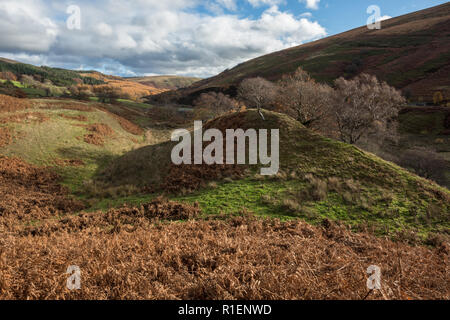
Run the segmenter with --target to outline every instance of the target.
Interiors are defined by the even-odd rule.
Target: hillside
[[[450,73],[450,2],[439,6],[384,21],[381,30],[369,30],[366,26],[313,42],[257,58],[241,64],[214,77],[197,82],[190,87],[180,91],[184,98],[183,103],[189,103],[203,91],[214,90],[222,90],[231,94],[235,94],[235,87],[245,78],[250,77],[261,76],[271,80],[278,80],[284,74],[292,72],[301,66],[317,80],[329,83],[341,76],[350,77],[362,72],[373,74],[397,88],[410,93],[414,100],[432,101],[433,92],[441,91],[448,100],[450,96],[450,86],[448,74]]]
[[[146,120],[147,132],[123,117],[137,122],[144,121],[146,109],[60,99],[18,99],[0,95],[0,218],[1,271],[0,299],[356,299],[449,299],[446,262],[448,258],[449,192],[396,166],[351,146],[324,138],[309,131],[287,116],[265,111],[267,121],[263,122],[255,111],[230,114],[209,122],[206,128],[281,128],[280,147],[281,173],[275,177],[260,177],[253,167],[173,167],[169,161],[172,142],[167,142],[168,132],[150,118]],[[367,292],[365,268],[375,263],[383,269],[383,291]],[[65,286],[67,265],[79,265],[83,271],[83,290],[68,291]],[[379,236],[385,235],[400,241],[396,242]],[[164,192],[169,199],[159,197]]]
[[[141,118],[139,112],[128,107],[107,105],[91,102],[81,102],[72,100],[28,99],[16,99],[11,97],[0,95],[0,155],[18,159],[34,165],[49,167],[54,167],[57,172],[62,175],[64,185],[73,191],[79,190],[82,186],[84,180],[88,180],[99,168],[107,164],[112,158],[120,156],[134,148],[147,144],[144,130],[120,115],[133,119]]]
[[[177,76],[149,76],[145,77],[139,77],[125,78],[128,80],[142,84],[160,89],[169,90],[174,90],[190,86],[194,83],[201,80],[200,78],[187,77]]]
[[[105,75],[95,71],[87,73],[80,73],[80,75],[92,77],[101,81],[107,85],[122,89],[121,91],[129,95],[132,99],[136,100],[144,96],[153,95],[161,93],[168,90],[164,89],[158,88],[150,84],[142,83],[134,81],[124,78],[116,76]]]
[[[146,147],[130,152],[112,163],[98,178],[105,185],[144,187],[155,192],[176,193],[175,199],[199,203],[204,212],[215,215],[221,212],[236,213],[245,210],[266,216],[286,218],[291,217],[300,218],[315,223],[325,218],[342,221],[357,229],[366,226],[381,234],[394,235],[398,232],[413,233],[419,238],[431,233],[444,234],[450,225],[447,213],[450,208],[450,194],[448,190],[414,175],[403,169],[352,146],[328,139],[311,132],[290,117],[272,112],[265,112],[266,122],[261,121],[256,111],[248,111],[225,116],[208,123],[205,127],[222,129],[229,128],[280,128],[280,157],[281,171],[276,178],[259,176],[253,167],[213,166],[172,166],[170,160],[170,153],[174,143],[170,142]]]
[[[137,77],[125,78],[117,76],[103,74],[97,71],[78,71],[42,66],[40,67],[0,57],[0,72],[11,72],[18,78],[23,75],[38,76],[43,81],[50,80],[54,86],[67,87],[79,84],[79,79],[84,84],[97,86],[104,85],[112,86],[120,89],[134,99],[138,99],[142,97],[163,93],[169,90],[174,90],[187,87],[200,80],[199,78],[175,76],[159,76]],[[0,73],[0,80],[2,79]]]
[[[16,77],[20,77],[21,75],[38,76],[44,81],[45,79],[52,81],[53,84],[57,86],[69,86],[77,84],[76,79],[80,79],[84,84],[89,84],[94,85],[103,84],[104,82],[88,75],[82,76],[77,72],[72,70],[68,70],[59,68],[53,68],[45,66],[38,67],[33,65],[18,62],[7,59],[2,58],[0,61],[0,72],[9,72],[13,73]]]
[[[106,75],[96,71],[77,71],[58,68],[54,68],[43,66],[39,67],[14,61],[8,59],[0,58],[0,72],[12,72],[18,79],[23,75],[32,76],[40,82],[44,82],[49,79],[55,87],[65,88],[80,84],[80,83],[95,86],[101,86],[106,85],[118,88],[124,93],[136,100],[144,96],[158,94],[168,90],[164,88],[158,88],[150,84],[142,83],[115,76]],[[26,93],[30,96],[42,96],[46,93],[38,90],[29,88],[25,88]]]
[[[13,64],[20,63],[14,60],[9,59],[0,57],[0,61],[3,62]]]

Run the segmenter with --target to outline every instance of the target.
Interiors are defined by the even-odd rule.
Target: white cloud
[[[34,52],[43,52],[49,50],[58,35],[58,29],[51,19],[45,15],[45,6],[41,1],[33,0],[26,0],[16,1],[2,0],[0,3],[0,48],[10,50],[20,50]]]
[[[298,0],[302,3],[306,3],[306,7],[310,9],[316,10],[320,7],[318,7],[320,2],[320,0]]]
[[[274,6],[267,9],[257,18],[242,17],[236,14],[212,14],[199,13],[192,9],[199,5],[205,5],[201,0],[175,0],[163,2],[159,0],[135,0],[131,8],[125,1],[107,0],[99,0],[94,3],[87,0],[78,0],[82,19],[81,30],[68,30],[63,18],[66,8],[62,1],[46,0],[47,7],[39,0],[24,0],[8,1],[2,0],[0,7],[0,55],[19,60],[23,57],[29,62],[35,61],[61,67],[78,68],[82,65],[87,69],[97,69],[112,73],[129,74],[171,74],[209,76],[247,60],[264,54],[296,45],[325,36],[326,32],[324,28],[306,17],[299,18]],[[232,11],[234,0],[219,0],[220,4]],[[12,11],[12,4],[24,9]],[[270,3],[266,0],[253,0],[255,5],[259,2]],[[2,5],[10,2],[10,6]]]
[[[100,36],[107,37],[112,35],[113,31],[112,27],[105,23],[100,23],[96,26],[96,30]]]
[[[274,6],[284,2],[284,0],[246,0],[254,7],[259,7],[264,5],[269,6]]]

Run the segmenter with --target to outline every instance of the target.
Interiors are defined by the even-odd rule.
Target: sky
[[[373,13],[367,13],[368,6],[375,5],[380,8],[379,20],[383,20],[448,2],[428,0],[129,0],[0,0],[0,56],[26,63],[78,70],[97,70],[104,73],[122,76],[138,76],[164,74],[203,77],[212,76],[247,60],[269,53],[319,39],[365,25]]]

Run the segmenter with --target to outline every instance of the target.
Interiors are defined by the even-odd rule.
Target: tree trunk
[[[258,112],[261,117],[264,122],[265,120],[265,118],[262,112],[260,107],[258,107]]]

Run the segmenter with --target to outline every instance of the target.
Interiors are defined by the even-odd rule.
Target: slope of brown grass
[[[30,107],[30,102],[26,99],[20,99],[0,94],[0,112],[12,112],[26,109]]]
[[[107,125],[106,124],[96,123],[98,124],[87,125],[89,126],[84,126],[90,133],[85,135],[83,140],[87,143],[99,146],[103,146],[105,142],[105,138],[114,135],[114,131]]]
[[[6,127],[1,127],[0,130],[0,147],[3,147],[9,145],[12,141],[12,139],[13,137],[10,129]]]
[[[23,113],[15,114],[0,118],[0,122],[1,124],[14,123],[21,123],[25,122],[26,123],[35,122],[42,123],[49,120],[49,117],[48,117],[42,113],[38,112],[26,112],[28,113]]]
[[[197,204],[193,205],[185,204],[166,200],[162,198],[158,198],[150,202],[143,204],[139,207],[130,207],[126,206],[116,209],[111,209],[106,212],[83,213],[73,216],[67,216],[60,220],[56,220],[52,219],[43,221],[37,226],[15,227],[14,230],[19,231],[21,235],[30,235],[49,236],[56,232],[76,233],[85,230],[90,230],[94,232],[115,233],[125,230],[131,232],[135,230],[139,227],[148,227],[152,224],[161,220],[172,221],[192,219],[198,217],[201,211]]]
[[[67,198],[66,191],[57,184],[59,177],[47,169],[33,166],[16,159],[1,157],[0,162],[0,299],[356,299],[449,299],[450,279],[448,275],[449,243],[437,242],[435,248],[415,247],[365,234],[352,233],[345,227],[324,220],[321,226],[314,227],[300,221],[281,222],[275,219],[259,219],[247,214],[233,217],[212,217],[207,220],[189,220],[200,215],[200,207],[158,199],[138,207],[125,207],[105,212],[72,214],[81,209],[81,205]],[[367,277],[366,270],[371,265],[380,266],[382,273],[382,291],[369,292],[366,286]],[[69,291],[66,287],[68,275],[66,271],[71,264],[81,267],[81,290]],[[181,220],[190,221],[166,223],[160,220]]]
[[[117,120],[122,128],[126,131],[134,135],[144,135],[144,130],[138,125],[129,120],[129,119],[133,120],[136,116],[141,117],[146,115],[142,113],[132,109],[130,109],[124,106],[120,106],[116,105],[112,109],[110,105],[108,109],[108,105],[102,105],[98,104],[96,108],[107,113]]]
[[[18,159],[13,159],[5,157],[0,157],[0,217],[5,218],[13,218],[15,222],[20,224],[20,220],[32,218],[47,217],[63,212],[80,210],[83,206],[79,202],[71,200],[67,198],[67,190],[58,184],[60,177],[56,174],[46,168],[40,168],[26,163]]]
[[[56,103],[53,101],[49,101],[41,100],[40,102],[39,100],[40,108],[45,109],[59,109],[76,111],[87,112],[94,112],[95,108],[92,107],[85,103],[72,101],[68,102],[67,102],[63,100],[55,100],[59,102],[61,101],[61,103]]]
[[[88,120],[88,118],[86,116],[82,115],[72,116],[63,114],[59,114],[60,117],[70,120],[73,120],[83,122],[87,122]]]
[[[0,298],[5,299],[356,299],[449,299],[448,248],[444,246],[433,250],[422,247],[412,247],[362,234],[354,234],[342,227],[326,223],[321,227],[313,227],[300,221],[283,223],[279,221],[237,217],[226,221],[197,221],[148,226],[108,233],[96,231],[95,225],[90,229],[71,234],[62,230],[42,236],[0,236]],[[371,265],[378,265],[382,271],[382,290],[369,293],[366,285],[367,277],[366,270]],[[67,269],[71,264],[81,267],[81,290],[73,291],[66,290]]]
[[[119,88],[122,92],[127,94],[133,99],[138,99],[144,96],[152,95],[156,94],[161,93],[168,89],[161,89],[157,88],[152,85],[144,83],[141,83],[129,80],[114,76],[109,76],[96,72],[92,73],[80,74],[81,76],[85,76],[94,78],[105,82],[107,86],[111,86],[115,88]],[[106,86],[104,85],[98,85],[101,86]],[[97,85],[93,87],[98,87]]]
[[[140,135],[144,134],[144,130],[142,128],[128,120],[113,113],[109,112],[108,113],[116,119],[119,123],[122,128],[126,131],[134,135]]]
[[[128,78],[127,80],[136,82],[159,89],[171,90],[175,90],[181,88],[186,87],[202,79],[198,78],[191,77],[173,76],[145,76],[147,77],[142,77]]]

